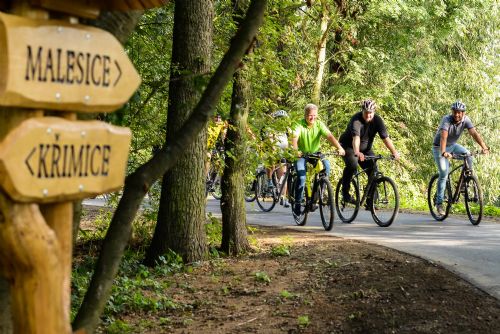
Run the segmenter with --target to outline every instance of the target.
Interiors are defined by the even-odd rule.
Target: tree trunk
[[[199,132],[206,127],[208,120],[212,115],[216,104],[219,100],[225,87],[238,67],[245,52],[254,38],[262,22],[267,0],[253,0],[245,19],[244,23],[232,40],[229,48],[215,72],[212,76],[200,100],[186,122],[177,132],[176,140],[171,142],[167,141],[164,147],[160,150],[146,163],[140,167],[126,178],[122,197],[114,214],[104,240],[94,271],[90,284],[81,306],[75,318],[73,326],[76,329],[85,329],[87,333],[93,333],[99,323],[101,315],[110,295],[112,284],[131,233],[133,221],[142,201],[150,186],[170,169],[174,164],[186,147],[192,143]]]
[[[325,66],[326,62],[326,48],[328,37],[328,30],[330,18],[329,15],[328,6],[325,0],[322,0],[321,23],[321,37],[319,42],[317,46],[316,69],[316,75],[315,79],[313,83],[312,98],[313,103],[319,105],[321,96],[321,90],[324,73]]]
[[[194,142],[186,148],[175,166],[164,175],[157,223],[151,244],[146,254],[145,263],[152,266],[158,258],[170,249],[182,256],[185,261],[190,262],[204,259],[207,251],[206,237],[204,228],[205,220],[205,182],[204,165],[206,146],[206,131],[202,130],[197,136]],[[210,69],[212,40],[213,4],[212,0],[185,0],[175,4],[174,26],[171,67],[171,77],[169,91],[169,107],[167,119],[167,141],[173,141],[177,132],[189,116],[201,95],[200,78],[205,78]]]
[[[222,229],[222,238],[221,249],[228,254],[237,255],[251,249],[247,239],[246,222],[246,208],[244,198],[244,182],[246,146],[246,142],[245,135],[247,126],[249,85],[246,74],[246,70],[242,68],[234,76],[231,109],[230,125],[228,129],[225,141],[225,150],[231,153],[226,155],[221,187],[222,189],[221,207],[223,228]]]
[[[247,71],[243,63],[241,67],[233,76],[233,87],[229,125],[225,140],[225,151],[230,153],[225,156],[225,166],[223,174],[221,187],[222,193],[221,203],[222,221],[222,238],[221,249],[228,254],[237,255],[251,249],[247,239],[246,222],[246,208],[244,198],[244,182],[246,146],[246,140],[245,136],[246,132],[249,107],[249,83],[247,77]],[[234,18],[237,24],[241,24],[241,18],[246,6],[249,2],[240,0],[233,0]],[[250,52],[251,48],[248,49],[246,53]]]

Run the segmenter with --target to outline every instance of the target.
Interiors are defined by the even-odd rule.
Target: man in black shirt
[[[362,102],[361,111],[355,114],[351,119],[344,133],[340,136],[339,141],[345,152],[343,158],[345,165],[342,178],[342,193],[344,200],[351,203],[355,200],[349,195],[350,181],[357,169],[358,163],[363,168],[368,168],[368,175],[371,175],[373,168],[373,160],[365,160],[365,156],[373,156],[372,145],[377,132],[385,145],[391,152],[395,159],[399,160],[399,154],[396,150],[391,139],[389,137],[383,120],[380,116],[375,114],[376,104],[373,100],[369,99]]]

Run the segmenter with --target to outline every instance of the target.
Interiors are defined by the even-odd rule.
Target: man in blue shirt
[[[433,155],[438,168],[439,176],[437,185],[436,206],[437,214],[443,216],[445,212],[442,204],[446,182],[449,171],[449,163],[448,159],[454,154],[459,154],[470,153],[467,149],[456,143],[464,130],[467,129],[469,133],[473,138],[481,147],[484,154],[489,154],[489,149],[480,136],[469,117],[465,115],[466,105],[458,100],[451,105],[452,114],[443,117],[434,138],[433,145]],[[472,166],[472,158],[468,157],[467,159],[470,166]]]

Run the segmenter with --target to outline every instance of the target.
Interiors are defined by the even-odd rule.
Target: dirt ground
[[[439,266],[391,249],[352,240],[321,236],[310,233],[281,228],[259,227],[252,238],[256,251],[238,259],[230,258],[208,261],[195,267],[192,272],[176,274],[168,279],[174,282],[163,292],[183,307],[151,314],[122,314],[121,319],[138,330],[133,333],[500,333],[500,302]]]

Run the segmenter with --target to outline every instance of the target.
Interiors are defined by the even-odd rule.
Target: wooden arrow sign
[[[128,100],[140,84],[140,78],[119,42],[108,32],[95,28],[58,21],[33,20],[6,14],[0,12],[0,105],[8,106],[89,112],[109,112],[118,109]]]
[[[55,117],[30,118],[15,129],[11,131],[0,145],[0,184],[7,193],[15,200],[22,202],[52,202],[75,199],[84,198],[118,189],[123,185],[131,137],[130,129],[110,125],[106,123],[97,121],[69,121]]]

